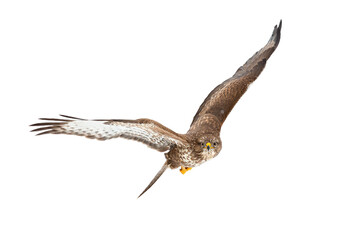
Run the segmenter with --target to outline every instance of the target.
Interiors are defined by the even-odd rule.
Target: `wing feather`
[[[244,65],[239,68],[233,76],[216,87],[207,97],[199,108],[193,119],[191,126],[196,127],[194,123],[198,120],[200,116],[207,114],[212,114],[217,118],[222,125],[230,112],[240,98],[246,91],[248,87],[261,73],[265,66],[266,62],[279,44],[282,24],[280,20],[279,26],[275,26],[271,37],[267,44],[250,58]]]
[[[34,132],[40,132],[36,135],[53,134],[66,134],[82,136],[94,139],[102,140],[106,140],[119,137],[139,141],[158,151],[165,151],[170,149],[173,145],[186,143],[185,139],[180,135],[157,122],[149,119],[127,120],[109,120],[104,119],[100,120],[89,120],[66,116],[67,115],[61,115],[65,119],[49,118],[40,118],[43,122],[29,125],[33,127],[39,127],[32,130]]]

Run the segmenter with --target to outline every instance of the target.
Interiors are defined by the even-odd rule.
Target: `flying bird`
[[[282,21],[280,21],[279,26],[275,26],[272,34],[266,45],[252,56],[247,62],[236,71],[234,75],[213,89],[201,105],[195,115],[188,131],[186,134],[179,134],[157,122],[153,120],[144,118],[135,120],[113,119],[102,119],[90,120],[63,115],[59,115],[63,118],[40,118],[43,122],[30,125],[38,128],[31,130],[40,132],[36,135],[51,134],[65,134],[76,135],[101,140],[106,140],[120,137],[141,142],[145,144],[151,148],[161,152],[165,152],[166,161],[160,170],[144,190],[139,196],[143,195],[160,177],[168,168],[173,169],[180,168],[180,172],[184,174],[192,168],[200,165],[208,160],[217,156],[222,148],[222,144],[220,136],[220,131],[223,124],[229,114],[242,95],[245,93],[251,83],[255,81],[265,67],[266,63],[279,44],[281,31]]]

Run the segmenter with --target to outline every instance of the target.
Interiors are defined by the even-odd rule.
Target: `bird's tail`
[[[139,198],[149,189],[152,187],[152,186],[161,176],[169,166],[169,165],[166,160],[166,162],[165,163],[156,175],[148,185],[145,189],[138,197]]]

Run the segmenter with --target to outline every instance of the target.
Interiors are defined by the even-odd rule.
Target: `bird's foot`
[[[181,166],[180,172],[183,174],[184,174],[188,171],[192,169],[191,167],[185,167]]]

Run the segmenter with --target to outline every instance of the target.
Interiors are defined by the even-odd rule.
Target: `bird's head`
[[[210,135],[204,135],[199,138],[197,142],[197,149],[200,153],[205,159],[210,159],[216,156],[220,151],[222,147],[222,144],[220,138],[216,136]]]

